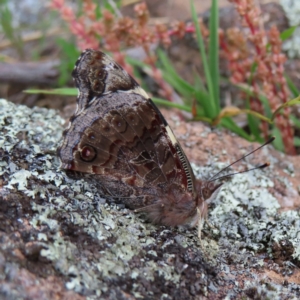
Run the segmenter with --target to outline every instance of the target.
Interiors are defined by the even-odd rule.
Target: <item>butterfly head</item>
[[[193,227],[197,225],[198,225],[198,236],[201,241],[201,232],[203,223],[202,221],[207,218],[208,206],[208,202],[212,201],[217,195],[223,183],[219,183],[217,184],[211,181],[204,181],[196,180],[195,183],[195,187],[197,195],[196,206],[196,213],[190,222],[190,226]]]
[[[200,199],[200,204],[205,201],[212,200],[212,198],[215,198],[220,189],[223,184],[224,183],[217,183],[210,181],[203,181],[197,180],[195,184],[195,187],[198,195],[201,200]]]

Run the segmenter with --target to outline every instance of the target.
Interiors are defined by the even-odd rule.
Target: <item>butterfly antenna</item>
[[[229,165],[222,169],[210,178],[208,181],[212,181],[216,180],[215,177],[219,175],[221,173],[226,170],[233,165],[247,157],[255,152],[259,150],[265,146],[273,142],[275,138],[276,137],[271,137],[270,139],[260,146],[247,154],[243,156]],[[266,163],[262,165],[254,168],[253,169],[249,169],[244,171],[231,174],[220,177],[218,179],[222,178],[236,174],[238,174],[246,172],[257,169],[262,169],[268,166],[270,164]]]
[[[267,162],[267,163],[261,165],[253,168],[238,172],[236,172],[229,174],[219,177],[209,180],[209,182],[215,181],[221,179],[228,177],[229,177],[239,174],[244,173],[258,169],[262,169],[267,167],[271,164]]]

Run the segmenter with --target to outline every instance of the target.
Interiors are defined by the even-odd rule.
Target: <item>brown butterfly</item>
[[[91,175],[90,177],[99,189],[100,193],[117,202],[136,210],[144,210],[151,221],[155,223],[172,226],[186,224],[194,225],[201,224],[201,220],[205,211],[205,202],[222,185],[207,181],[196,181],[188,160],[180,145],[162,114],[146,93],[128,73],[108,56],[100,51],[87,49],[81,55],[76,63],[73,73],[75,83],[79,90],[77,101],[77,109],[70,121],[69,127],[64,133],[64,140],[58,151],[62,164],[62,168]]]

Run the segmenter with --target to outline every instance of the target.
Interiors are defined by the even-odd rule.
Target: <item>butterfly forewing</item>
[[[174,187],[181,193],[195,194],[194,181],[194,176],[186,157],[172,131],[156,106],[130,75],[110,58],[100,51],[86,50],[77,61],[73,74],[74,80],[79,90],[77,110],[71,120],[69,128],[64,132],[64,140],[58,152],[63,168],[90,174],[95,174],[96,178],[113,197],[136,197],[148,195],[158,196]]]

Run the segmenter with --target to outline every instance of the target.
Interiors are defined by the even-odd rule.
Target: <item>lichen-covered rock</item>
[[[195,229],[155,226],[146,222],[144,218],[127,209],[110,203],[99,195],[95,187],[83,178],[69,178],[59,167],[59,162],[56,156],[56,148],[60,142],[64,121],[56,111],[38,108],[30,109],[24,106],[16,106],[4,100],[0,100],[0,290],[0,299],[204,299],[248,299],[297,299],[300,295],[299,275],[300,255],[300,215],[294,208],[299,205],[299,162],[267,148],[241,164],[249,167],[254,163],[268,161],[272,162],[269,169],[238,175],[224,185],[209,209],[209,221],[212,226],[204,225],[201,244]],[[212,131],[200,123],[188,124],[179,121],[172,112],[164,112],[191,161],[197,176],[207,177],[254,146],[247,142],[224,131]]]

